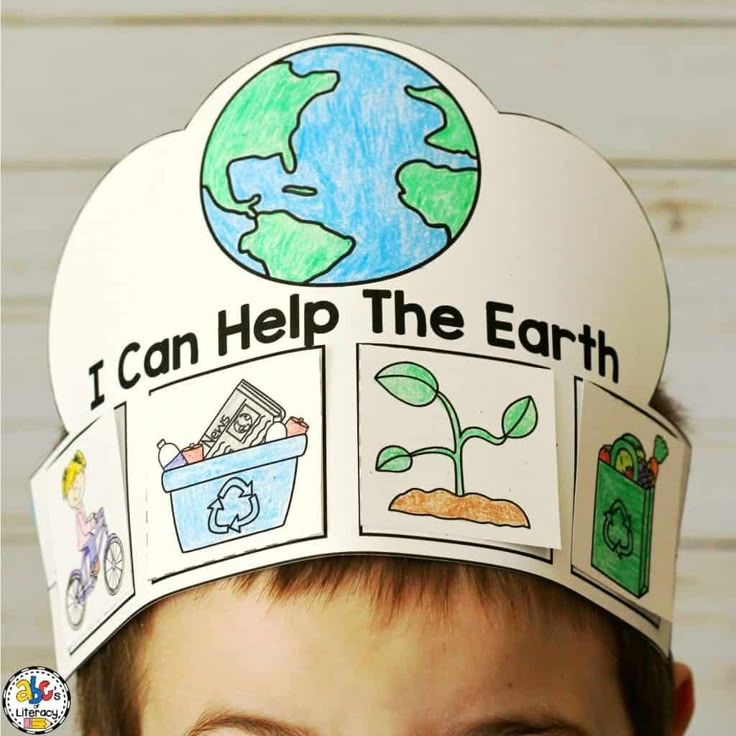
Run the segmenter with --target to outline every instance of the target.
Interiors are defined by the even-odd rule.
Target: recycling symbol
[[[602,534],[606,546],[620,559],[631,555],[634,547],[634,540],[631,528],[632,524],[632,517],[622,499],[615,499],[603,515],[604,519]]]
[[[222,486],[214,500],[206,507],[209,509],[208,526],[209,531],[214,534],[227,534],[231,532],[241,533],[243,527],[255,520],[260,512],[260,505],[257,494],[253,490],[253,482],[246,483],[238,478],[232,478]]]

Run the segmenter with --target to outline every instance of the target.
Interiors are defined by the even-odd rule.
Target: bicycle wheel
[[[121,540],[116,534],[110,534],[105,549],[103,563],[105,584],[108,591],[111,595],[115,595],[118,591],[121,585],[124,571],[124,552]]]
[[[83,592],[84,589],[81,572],[76,570],[71,573],[66,592],[66,608],[68,620],[73,629],[77,629],[80,627],[85,613],[86,599]]]

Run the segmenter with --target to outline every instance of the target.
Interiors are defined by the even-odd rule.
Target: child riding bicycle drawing
[[[86,601],[96,584],[101,566],[106,587],[110,595],[115,595],[119,590],[122,582],[124,569],[124,554],[122,542],[118,536],[108,530],[103,507],[87,515],[83,503],[85,484],[86,459],[82,451],[76,451],[72,459],[64,469],[62,477],[62,496],[76,514],[77,546],[82,555],[80,567],[72,570],[67,586],[66,595],[66,610],[69,623],[75,629],[80,627],[85,614]]]

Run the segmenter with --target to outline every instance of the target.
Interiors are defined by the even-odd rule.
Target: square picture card
[[[574,508],[572,562],[574,571],[611,594],[659,617],[671,620],[672,613],[676,555],[683,494],[683,484],[691,451],[686,440],[671,424],[652,410],[640,409],[614,394],[589,382],[585,382],[577,436],[578,450]]]
[[[135,466],[142,469],[141,487],[146,487],[148,558],[149,575],[153,581],[229,558],[324,535],[324,485],[323,348],[304,348],[242,362],[154,389],[141,408],[146,417],[136,416],[136,450],[141,456]]]
[[[390,533],[410,537],[470,542],[483,546],[505,543],[543,548],[560,548],[560,532],[557,477],[554,382],[551,370],[486,357],[386,346],[360,345],[358,389],[360,469],[360,523],[362,534]]]
[[[49,572],[54,579],[48,581],[59,589],[52,597],[52,605],[61,608],[54,616],[70,651],[75,648],[134,594],[134,582],[126,481],[117,424],[114,414],[106,414],[72,438],[66,438],[48,461],[35,475],[32,482],[35,513],[38,518],[42,550],[53,550]]]

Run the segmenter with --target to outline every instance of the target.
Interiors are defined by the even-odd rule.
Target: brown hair
[[[665,659],[649,640],[627,624],[573,592],[548,580],[519,572],[469,564],[382,556],[355,556],[312,559],[227,578],[185,594],[197,594],[211,586],[225,586],[237,593],[245,592],[259,582],[272,600],[284,600],[313,595],[331,596],[353,590],[368,593],[376,612],[390,620],[413,602],[441,611],[447,608],[457,587],[465,584],[482,601],[505,602],[511,607],[537,605],[559,610],[579,622],[595,625],[607,636],[615,658],[619,683],[629,717],[637,736],[667,736],[672,721],[673,673],[671,660]],[[154,604],[138,614],[79,669],[76,683],[79,725],[83,734],[98,733],[108,736],[140,736],[140,717],[145,682],[142,655],[158,604]],[[658,389],[651,405],[678,425],[682,419],[682,409]]]

